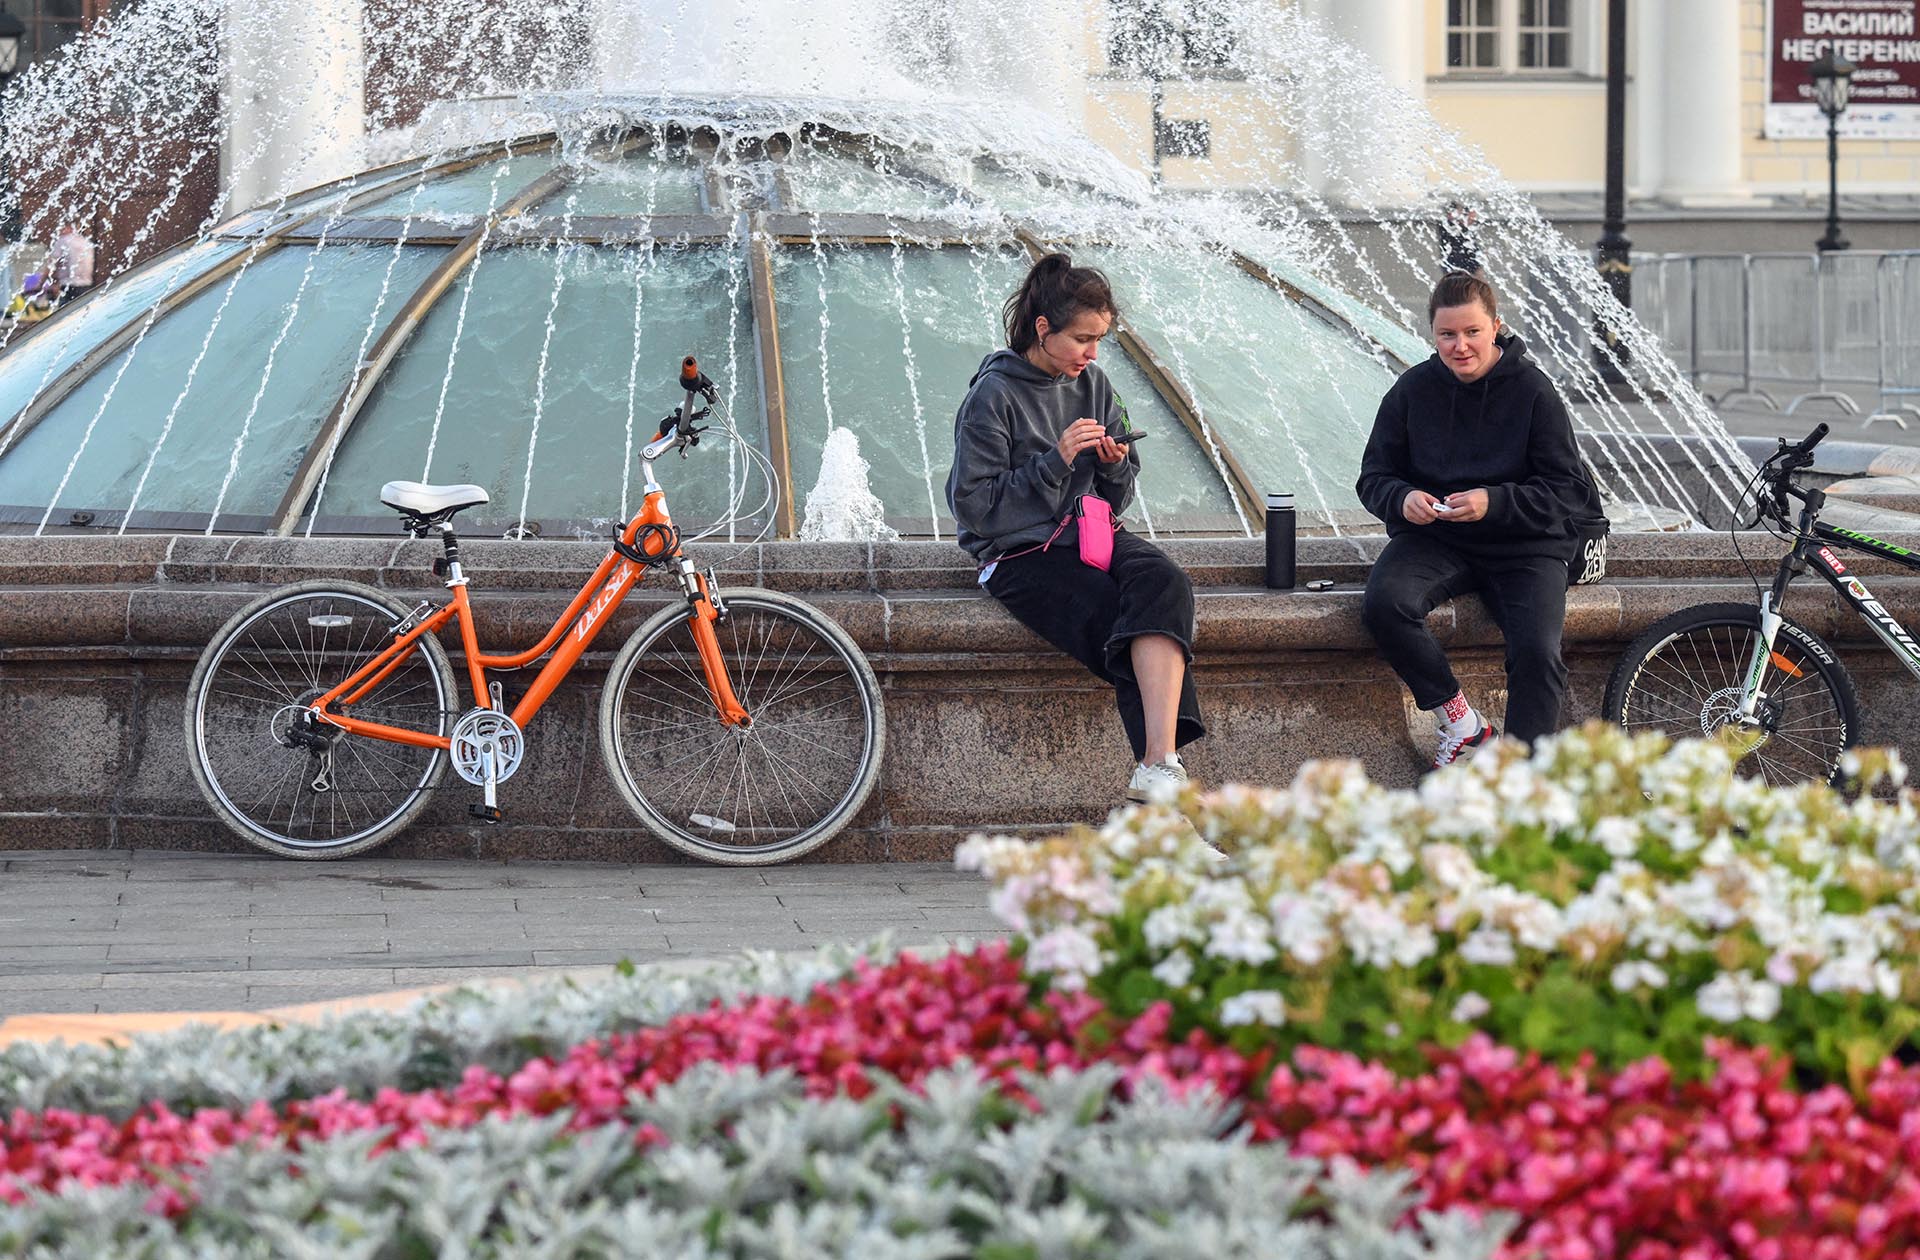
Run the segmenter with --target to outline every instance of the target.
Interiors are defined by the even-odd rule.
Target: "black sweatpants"
[[[1505,733],[1528,742],[1557,729],[1567,674],[1561,651],[1568,569],[1566,562],[1550,557],[1489,558],[1460,551],[1425,532],[1393,537],[1371,569],[1365,593],[1362,619],[1391,666],[1411,690],[1417,707],[1436,709],[1461,690],[1442,649],[1426,626],[1426,614],[1449,599],[1475,590],[1505,637],[1508,698]]]
[[[1191,666],[1195,619],[1192,585],[1182,569],[1156,547],[1122,529],[1115,534],[1111,568],[1106,573],[1081,562],[1076,546],[1063,539],[1047,549],[999,561],[985,586],[1016,619],[1114,687],[1116,705],[1136,762],[1146,755],[1144,702],[1132,672],[1130,640],[1141,635],[1162,634],[1180,643],[1188,663],[1178,704],[1175,744],[1182,747],[1206,734],[1193,685]]]

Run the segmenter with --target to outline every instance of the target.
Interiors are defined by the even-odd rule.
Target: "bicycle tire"
[[[1657,729],[1677,738],[1711,734],[1728,724],[1736,709],[1760,621],[1756,606],[1716,602],[1683,609],[1654,624],[1631,643],[1610,675],[1603,703],[1603,716],[1632,730]],[[1857,690],[1835,652],[1816,634],[1784,616],[1762,690],[1769,700],[1781,705],[1762,744],[1745,758],[1771,784],[1834,780],[1843,752],[1856,742],[1860,724]]]
[[[311,786],[320,763],[315,752],[282,739],[292,715],[363,665],[390,641],[386,630],[408,611],[382,592],[353,583],[313,581],[278,589],[242,609],[212,638],[189,682],[185,718],[188,761],[197,785],[221,823],[250,844],[278,856],[309,860],[339,859],[370,851],[404,829],[425,806],[449,763],[445,752],[344,734],[333,743],[332,786],[321,792]],[[453,668],[440,641],[428,634],[416,640],[405,661],[351,710],[354,716],[446,735],[456,718]]]
[[[610,667],[601,705],[601,746],[609,773],[628,806],[653,835],[682,853],[715,864],[745,866],[791,861],[827,843],[859,812],[873,789],[884,757],[885,723],[878,681],[858,646],[838,625],[799,599],[751,588],[726,595],[727,620],[715,625],[737,698],[754,718],[750,728],[726,728],[714,710],[690,631],[691,609],[683,603],[663,609],[633,633]]]

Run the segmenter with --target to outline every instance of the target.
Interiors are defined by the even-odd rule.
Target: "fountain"
[[[1138,423],[1167,434],[1143,472],[1138,518],[1148,534],[1251,534],[1263,492],[1294,491],[1310,521],[1333,533],[1370,530],[1349,485],[1380,392],[1423,348],[1419,295],[1441,265],[1437,214],[1456,202],[1479,211],[1479,250],[1520,326],[1574,404],[1626,523],[1724,517],[1744,461],[1691,389],[1594,277],[1591,265],[1476,157],[1301,11],[1266,4],[1056,6],[1046,28],[1004,1],[806,6],[618,0],[485,7],[473,20],[370,0],[166,0],[139,6],[30,75],[9,96],[9,137],[29,239],[60,219],[109,222],[124,259],[152,252],[175,207],[129,200],[131,188],[158,185],[177,197],[213,162],[223,174],[198,231],[0,351],[0,528],[352,534],[387,528],[372,490],[393,475],[484,483],[499,514],[484,529],[550,537],[594,533],[630,503],[633,438],[669,400],[645,367],[695,348],[720,369],[739,440],[759,444],[782,476],[766,515],[740,517],[742,458],[682,493],[687,518],[738,536],[795,536],[830,433],[842,423],[861,438],[888,527],[913,537],[952,535],[941,495],[950,412],[977,360],[997,342],[997,307],[1034,251],[1061,246],[1113,273],[1126,310],[1108,369]],[[1213,193],[1178,192],[1127,163],[1128,75],[1159,90],[1228,82],[1261,134],[1217,136]],[[1634,366],[1626,398],[1600,381],[1586,331],[1592,313],[1621,329]],[[162,126],[130,135],[129,108]]]
[[[1444,261],[1447,207],[1477,212],[1476,248],[1518,326],[1567,396],[1622,528],[1725,521],[1749,464],[1650,335],[1614,302],[1583,251],[1555,232],[1480,158],[1305,10],[1276,0],[1116,0],[1044,8],[987,0],[772,5],[745,0],[553,0],[454,7],[382,0],[145,0],[21,78],[7,95],[9,187],[31,240],[65,218],[98,224],[116,264],[94,292],[0,347],[0,582],[15,586],[0,617],[0,664],[31,711],[0,774],[0,844],[220,844],[179,764],[179,694],[197,646],[260,586],[320,574],[431,595],[425,551],[396,537],[375,490],[390,478],[482,483],[492,503],[466,525],[483,633],[509,640],[553,615],[637,496],[633,455],[675,398],[666,374],[691,349],[718,383],[729,430],[665,473],[677,517],[728,581],[805,592],[873,654],[888,691],[890,766],[867,816],[828,856],[940,856],[984,816],[1014,828],[1099,816],[1114,793],[1101,777],[1050,768],[1096,764],[1113,739],[1105,698],[975,591],[942,498],[953,410],[977,361],[999,342],[998,307],[1037,251],[1063,247],[1114,276],[1123,320],[1101,359],[1137,425],[1153,432],[1133,527],[1165,542],[1202,585],[1201,674],[1216,732],[1191,762],[1203,779],[1275,780],[1311,753],[1367,752],[1384,778],[1411,775],[1399,691],[1358,629],[1355,586],[1381,542],[1350,487],[1380,393],[1424,348],[1424,295]],[[598,767],[560,750],[508,806],[509,827],[476,835],[450,797],[392,852],[640,856]],[[1572,606],[1573,719],[1586,715],[1618,641],[1696,589],[1583,587]],[[1258,595],[1258,501],[1270,489],[1297,495],[1306,572],[1342,583],[1332,595]],[[1734,558],[1708,534],[1667,533],[1615,545],[1624,577],[1719,570]],[[1467,607],[1451,633],[1471,689],[1499,676],[1491,629]],[[1152,144],[1153,101],[1225,101],[1203,131]],[[1597,318],[1619,333],[1626,385],[1603,382],[1589,331]],[[553,740],[577,740],[592,710],[589,687],[554,712]],[[610,650],[650,609],[636,599],[598,645]],[[1032,768],[1018,779],[982,780],[983,758]]]

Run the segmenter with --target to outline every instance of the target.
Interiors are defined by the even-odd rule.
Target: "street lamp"
[[[1626,0],[1609,0],[1607,30],[1607,58],[1605,184],[1603,234],[1597,245],[1598,268],[1620,306],[1632,309],[1632,267],[1631,242],[1626,235],[1626,139],[1627,37],[1628,8]],[[1597,370],[1606,382],[1615,386],[1625,382],[1626,347],[1610,321],[1599,320],[1596,329],[1600,343],[1594,349]]]
[[[0,93],[4,92],[17,68],[21,49],[27,30],[19,18],[9,13],[0,12]],[[9,243],[18,241],[20,232],[17,212],[18,190],[10,188],[0,199],[0,238]],[[12,172],[4,167],[5,134],[4,111],[0,109],[0,168],[10,180]]]
[[[1818,107],[1828,120],[1828,158],[1830,182],[1829,210],[1825,234],[1817,244],[1820,251],[1837,251],[1849,248],[1849,243],[1841,234],[1838,207],[1837,165],[1838,157],[1838,121],[1848,108],[1851,80],[1856,68],[1850,61],[1836,56],[1830,48],[1809,67]]]

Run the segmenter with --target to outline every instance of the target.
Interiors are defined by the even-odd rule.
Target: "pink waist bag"
[[[1074,514],[1078,525],[1078,545],[1081,561],[1102,571],[1109,571],[1113,552],[1113,541],[1116,528],[1109,502],[1098,494],[1079,496]]]

